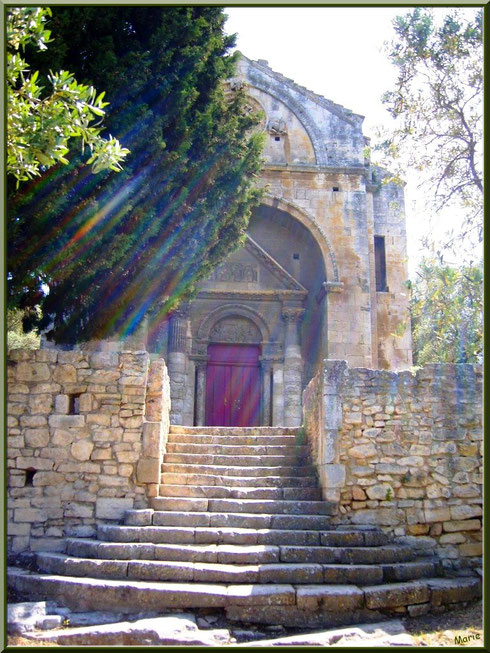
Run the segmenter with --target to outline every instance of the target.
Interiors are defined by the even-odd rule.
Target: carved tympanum
[[[233,343],[261,343],[261,333],[255,324],[246,318],[238,316],[224,318],[218,321],[211,330],[210,335],[210,341],[214,342]]]

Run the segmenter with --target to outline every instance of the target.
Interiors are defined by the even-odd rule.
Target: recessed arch
[[[277,198],[269,194],[265,194],[262,199],[262,204],[271,208],[277,209],[289,214],[296,219],[307,228],[315,239],[321,251],[324,263],[327,281],[339,282],[339,274],[337,261],[331,244],[325,232],[319,227],[314,218],[305,211],[291,202]]]

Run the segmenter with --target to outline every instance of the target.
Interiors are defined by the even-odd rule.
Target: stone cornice
[[[198,293],[197,297],[201,299],[220,299],[248,301],[252,300],[261,301],[283,301],[286,299],[294,299],[301,300],[305,299],[308,293],[306,290],[294,290],[287,289],[283,290],[252,290],[248,291],[244,290],[203,290]]]
[[[316,174],[320,173],[329,174],[346,174],[366,177],[368,174],[368,168],[362,165],[354,166],[332,166],[322,165],[300,164],[269,164],[265,163],[262,169],[266,171],[283,172],[296,172]]]

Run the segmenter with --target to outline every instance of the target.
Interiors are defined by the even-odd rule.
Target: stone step
[[[323,530],[329,527],[330,521],[328,516],[315,514],[282,514],[242,512],[238,513],[228,512],[210,512],[174,510],[162,510],[145,509],[141,510],[128,510],[125,515],[125,524],[129,526],[182,526],[205,527],[231,527],[259,529],[269,528],[276,529],[296,529]],[[329,508],[333,511],[337,506],[324,501],[325,510]],[[159,502],[159,497],[151,500]]]
[[[255,583],[338,584],[338,579],[350,579],[358,583],[383,584],[383,570],[379,567],[306,563],[219,563],[181,560],[114,559],[75,557],[65,554],[48,552],[36,554],[36,563],[39,571],[60,575],[89,577],[96,578],[186,582]],[[435,569],[427,565],[417,577],[431,576]]]
[[[296,500],[321,500],[322,496],[321,489],[317,487],[244,487],[210,486],[202,486],[171,484],[163,484],[159,486],[159,495],[163,497],[187,497],[206,498],[255,499]]]
[[[178,527],[153,527],[139,528],[134,526],[98,525],[98,535],[101,545],[106,546],[106,541],[127,544],[134,543],[138,551],[152,551],[152,547],[162,543],[172,545],[181,544],[185,546],[189,544],[238,545],[237,550],[250,545],[274,545],[343,548],[347,550],[359,547],[376,547],[389,545],[391,541],[388,535],[380,531],[368,531],[364,532],[346,531],[342,533],[331,531],[264,529],[258,530],[242,528]],[[75,538],[74,542],[83,544],[94,541]],[[71,542],[73,538],[68,538],[66,542]],[[150,559],[154,556],[148,552]]]
[[[306,455],[301,456],[269,455],[221,455],[193,453],[166,453],[163,457],[164,464],[205,465],[218,465],[229,466],[238,464],[242,467],[247,466],[271,468],[269,467],[279,466],[284,467],[289,466],[293,467],[302,465],[307,463],[307,459]]]
[[[313,465],[290,466],[286,465],[268,466],[247,466],[208,464],[186,464],[165,462],[162,466],[162,472],[178,474],[203,474],[219,476],[236,476],[265,477],[274,476],[299,477],[303,476],[316,477],[316,471]]]
[[[298,564],[321,564],[328,570],[328,580],[325,574],[323,582],[361,582],[353,578],[362,578],[362,582],[398,581],[434,575],[436,564],[433,560],[418,560],[407,562],[404,547],[379,547],[375,553],[368,549],[358,549],[366,552],[357,563],[351,563],[348,549],[328,547],[298,547],[286,545],[270,545],[180,544],[126,543],[116,542],[107,542],[90,539],[67,538],[65,555],[86,558],[116,560],[153,560],[177,562],[199,562],[242,565],[275,563]],[[308,555],[304,555],[300,550],[308,551]],[[377,570],[368,573],[367,568]]]
[[[236,487],[258,487],[289,488],[318,487],[318,480],[316,475],[307,476],[280,476],[274,475],[258,477],[256,476],[234,476],[222,475],[219,471],[212,474],[207,474],[196,472],[168,472],[168,465],[164,465],[160,481],[163,484],[179,484],[193,486],[213,486]]]
[[[272,445],[266,444],[262,445],[256,444],[239,445],[233,444],[208,444],[194,443],[168,442],[166,448],[167,454],[173,454],[225,456],[260,456],[276,456],[294,458],[309,456],[309,450],[307,446],[293,445]]]
[[[274,437],[279,436],[290,435],[299,436],[302,431],[301,427],[286,427],[282,426],[266,427],[233,427],[211,426],[191,426],[171,425],[169,431],[171,435],[177,434],[202,435],[247,436],[269,436]]]
[[[294,435],[273,435],[269,436],[253,435],[219,435],[209,434],[187,433],[175,434],[170,431],[167,442],[170,444],[179,444],[184,445],[193,444],[231,446],[292,446],[305,445],[305,439]]]
[[[155,497],[150,500],[150,504],[153,509],[159,511],[176,511],[222,513],[228,512],[235,513],[251,513],[292,515],[296,514],[305,515],[317,515],[324,514],[331,515],[334,510],[334,504],[326,501],[299,501],[256,499],[191,498],[181,497]]]
[[[98,525],[97,534],[99,540],[115,542],[136,543],[205,544],[270,545],[280,544],[294,546],[321,546],[321,531],[313,529],[281,528],[250,528],[226,526],[222,527],[162,526],[149,526],[145,528],[138,526],[110,525]]]
[[[379,618],[379,611],[388,612],[407,606],[420,605],[423,611],[479,598],[481,594],[481,581],[477,578],[435,578],[379,585],[311,584],[306,585],[280,584],[243,584],[167,582],[101,579],[38,573],[16,568],[7,568],[7,582],[10,589],[33,600],[60,600],[73,610],[101,610],[128,614],[146,611],[164,612],[169,609],[198,608],[225,608],[228,619],[259,623],[296,625],[301,626],[336,625],[340,616],[350,623],[361,623]]]

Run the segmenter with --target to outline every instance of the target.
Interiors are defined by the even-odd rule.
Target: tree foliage
[[[397,126],[391,138],[385,140],[382,147],[391,158],[389,165],[394,168],[398,160],[401,169],[413,168],[423,173],[425,184],[430,190],[436,210],[454,206],[463,207],[465,217],[459,235],[460,239],[471,233],[482,239],[482,192],[483,57],[481,9],[451,10],[438,22],[431,8],[415,8],[405,15],[397,17],[394,22],[397,39],[388,44],[387,51],[390,59],[399,72],[394,90],[387,92],[383,100],[393,117],[397,119]]]
[[[40,346],[40,337],[38,333],[35,329],[25,333],[23,329],[23,318],[25,317],[23,311],[16,309],[8,309],[6,317],[7,335],[7,350],[10,351],[14,349],[38,349]]]
[[[103,171],[94,176],[79,167],[79,156],[73,156],[67,166],[56,166],[53,172],[10,196],[8,240],[9,250],[8,296],[11,305],[20,308],[41,304],[43,317],[39,324],[58,342],[70,342],[132,333],[150,311],[152,329],[181,300],[192,295],[198,282],[242,242],[251,210],[261,195],[252,183],[261,166],[262,136],[252,131],[260,117],[247,110],[244,90],[232,90],[223,81],[233,76],[235,57],[227,54],[235,40],[223,34],[224,15],[219,7],[84,6],[80,7],[53,7],[52,26],[58,37],[47,53],[33,53],[36,68],[45,76],[51,67],[71,69],[82,82],[106,89],[112,110],[106,121],[107,130],[131,150],[122,172],[115,176]]]
[[[93,164],[93,171],[98,172],[107,168],[116,171],[121,169],[120,163],[128,153],[114,137],[101,138],[101,120],[104,116],[104,108],[109,104],[103,101],[104,93],[98,94],[94,87],[78,83],[73,74],[65,70],[48,73],[46,80],[51,90],[39,84],[39,71],[32,72],[20,52],[30,45],[40,50],[46,50],[52,33],[45,28],[45,21],[51,14],[50,8],[28,7],[11,7],[7,11],[7,173],[16,178],[17,183],[40,175],[42,170],[58,162],[69,163],[65,157],[69,150],[70,140],[76,139],[91,152],[87,164]]]
[[[414,356],[414,364],[419,365],[436,362],[457,363],[476,363],[482,361],[483,339],[483,265],[456,268],[440,264],[434,260],[425,259],[420,263],[412,288],[411,311]]]

